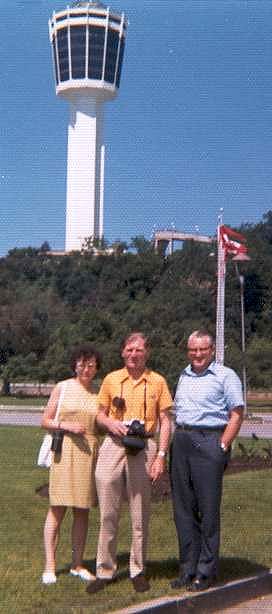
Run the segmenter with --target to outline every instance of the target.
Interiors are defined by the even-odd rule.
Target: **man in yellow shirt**
[[[97,579],[89,583],[87,592],[94,593],[102,589],[115,578],[117,567],[116,555],[118,526],[123,495],[127,494],[132,526],[132,540],[130,556],[130,576],[136,593],[149,590],[149,584],[144,574],[151,493],[151,483],[156,481],[165,470],[165,459],[169,443],[171,427],[169,412],[172,406],[172,399],[165,379],[159,374],[146,368],[150,349],[148,340],[142,332],[133,332],[125,340],[122,347],[122,357],[124,361],[124,368],[108,374],[103,381],[99,394],[99,409],[96,423],[108,432],[100,449],[96,471],[96,480],[100,509],[100,530],[97,557]],[[140,437],[132,438],[132,443],[138,447],[128,447],[124,444],[130,442],[130,425],[137,419],[136,431],[143,431]],[[154,437],[158,424],[160,429],[158,450]]]

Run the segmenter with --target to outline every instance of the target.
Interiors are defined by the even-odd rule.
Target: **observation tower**
[[[68,130],[67,175],[66,229],[65,251],[80,250],[85,238],[101,239],[103,235],[104,177],[104,162],[105,148],[103,142],[103,103],[115,99],[119,89],[127,26],[126,17],[113,12],[99,2],[76,2],[62,11],[54,12],[49,22],[49,33],[51,44],[57,95],[65,98],[70,104],[70,114]]]

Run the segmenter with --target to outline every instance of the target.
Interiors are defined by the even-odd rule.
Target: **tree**
[[[145,255],[150,253],[153,252],[153,244],[149,241],[143,236],[141,235],[142,236],[137,236],[131,239],[130,248],[135,249],[138,255]]]
[[[29,247],[11,250],[6,257],[0,259],[0,365],[8,383],[10,377],[49,380],[61,379],[69,375],[69,358],[71,346],[88,339],[101,350],[104,357],[101,375],[122,365],[119,348],[121,339],[133,329],[141,329],[151,337],[153,348],[150,364],[163,373],[173,388],[186,358],[186,340],[191,331],[198,328],[208,328],[214,333],[216,313],[216,262],[209,257],[210,246],[189,242],[166,258],[154,252],[152,244],[142,236],[132,238],[131,243],[136,254],[121,248],[117,240],[115,253],[85,251],[54,257],[42,250]],[[272,336],[272,263],[271,238],[272,214],[270,210],[257,225],[244,225],[242,232],[247,238],[251,259],[245,270],[245,319],[249,385],[271,387],[270,356],[269,340]],[[225,325],[226,363],[239,370],[241,363],[240,293],[233,266],[229,262],[226,283],[226,312]]]
[[[48,241],[44,241],[41,245],[40,248],[40,252],[49,252],[51,248],[50,247],[50,243],[49,245]]]
[[[126,242],[119,240],[121,239],[116,239],[110,246],[113,251],[114,254],[118,256],[119,256],[127,252],[128,250],[128,246]]]
[[[108,248],[108,243],[104,237],[100,238],[99,238],[91,236],[84,238],[84,239],[82,243],[81,252],[95,253],[97,251],[95,250],[104,251]]]

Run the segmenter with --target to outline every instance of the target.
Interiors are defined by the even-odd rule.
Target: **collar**
[[[196,373],[196,372],[192,370],[191,364],[187,365],[184,370],[184,373],[189,376],[194,377],[200,377],[205,375],[208,373],[216,374],[216,366],[217,366],[215,361],[212,361],[209,365],[204,371],[200,373]]]
[[[124,382],[129,379],[132,379],[126,367],[125,367],[119,371],[119,380],[120,384]],[[152,381],[151,380],[151,374],[150,370],[146,368],[142,374],[137,382],[138,383],[144,380],[148,382]]]

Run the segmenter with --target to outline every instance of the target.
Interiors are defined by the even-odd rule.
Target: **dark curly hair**
[[[70,366],[73,372],[75,372],[76,363],[81,359],[86,360],[90,359],[94,357],[96,362],[97,369],[100,369],[101,365],[101,356],[97,349],[89,343],[85,343],[77,346],[72,350],[70,362]]]

